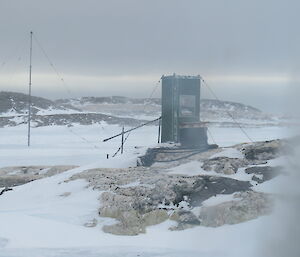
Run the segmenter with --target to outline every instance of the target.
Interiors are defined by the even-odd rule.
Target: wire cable
[[[5,57],[2,58],[0,66],[0,71],[1,73],[6,65],[13,59],[15,55],[14,54],[16,53],[20,56],[23,52],[25,46],[24,43],[25,42],[19,41],[15,44],[14,51],[9,54],[6,54]],[[20,58],[19,56],[18,60],[18,62]]]
[[[158,87],[159,87],[161,79],[155,84],[155,85],[152,91],[147,99],[151,99]],[[125,139],[124,138],[123,146],[130,135],[131,133],[131,131],[129,131]],[[114,157],[118,154],[121,149],[121,145],[115,153],[114,153],[112,157]],[[144,102],[143,114],[145,112],[146,108],[148,105]]]
[[[49,64],[52,68],[60,81],[61,81],[67,92],[71,97],[72,99],[72,95],[71,92],[64,79],[60,74],[58,71],[58,70],[51,60],[49,56],[44,48],[35,35],[34,33],[33,35],[34,41],[35,41],[42,52],[47,60]],[[97,149],[101,149],[98,146],[91,142],[89,140],[73,131],[70,127],[67,126],[66,128],[70,131],[69,132],[73,134],[79,138],[83,141],[89,144],[95,148]]]
[[[243,133],[250,141],[251,142],[253,143],[253,141],[246,131],[244,129],[240,124],[228,110],[226,110],[226,112],[229,116],[239,128]],[[220,100],[211,88],[203,78],[201,76],[201,79],[204,84],[208,89],[212,95],[216,100],[220,101]]]
[[[212,134],[209,128],[207,126],[207,131],[211,138],[214,144],[217,144],[213,136],[212,135]]]
[[[66,84],[64,79],[60,74],[55,66],[47,53],[40,42],[39,41],[35,35],[34,33],[33,36],[33,37],[35,41],[39,47],[46,58],[49,64],[52,68],[53,70],[56,74],[59,79],[62,83],[69,95],[70,94],[71,96],[71,92],[69,88]]]
[[[158,88],[160,84],[161,80],[161,78],[154,86],[152,91],[147,99],[151,99]],[[148,106],[145,102],[144,105],[143,112],[145,112],[147,106]]]
[[[70,132],[79,138],[83,141],[91,145],[92,146],[96,149],[100,149],[99,147],[88,140],[84,137],[78,134],[71,129],[67,126],[67,128],[69,131]]]

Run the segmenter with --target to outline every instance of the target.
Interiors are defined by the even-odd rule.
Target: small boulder
[[[182,210],[178,210],[171,215],[170,220],[174,220],[174,221],[178,222],[178,225],[174,227],[171,227],[170,230],[182,230],[196,226],[200,225],[200,221],[195,214],[194,214],[190,211]]]

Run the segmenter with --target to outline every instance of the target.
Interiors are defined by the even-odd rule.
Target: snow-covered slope
[[[158,98],[132,98],[120,96],[111,96],[109,97],[86,97],[67,99],[62,99],[56,100],[56,103],[61,104],[68,104],[82,106],[82,105],[99,104],[145,104],[160,105],[160,99]]]
[[[18,115],[27,114],[28,110],[28,96],[22,93],[12,92],[6,92],[2,91],[0,94],[0,116],[13,116]],[[70,106],[65,106],[54,102],[45,98],[40,97],[32,96],[31,100],[32,102],[32,113],[35,114],[63,113],[78,112],[77,108]]]
[[[106,97],[83,97],[76,99],[62,99],[54,101],[39,97],[32,96],[32,103],[33,125],[37,126],[60,125],[73,125],[74,123],[85,124],[90,124],[99,123],[103,121],[115,124],[135,125],[139,124],[145,120],[152,120],[161,116],[161,112],[160,99],[156,98],[149,99],[143,98],[131,98],[118,96]],[[258,126],[281,125],[289,123],[291,121],[283,121],[274,116],[266,114],[254,107],[239,103],[207,99],[201,99],[200,118],[203,121],[208,122],[212,125],[236,127],[238,122],[245,126]],[[26,123],[26,118],[28,106],[28,96],[22,93],[6,92],[0,92],[0,127],[5,126],[15,126],[21,124]]]
[[[201,116],[203,120],[213,121],[232,120],[231,115],[234,119],[243,120],[254,120],[271,121],[275,118],[270,115],[264,113],[260,110],[251,106],[240,103],[227,101],[223,101],[210,99],[202,99],[200,104]]]
[[[120,144],[118,139],[103,143],[102,139],[120,131],[117,125],[105,125],[75,126],[70,134],[67,127],[57,126],[33,128],[32,139],[32,146],[29,150],[25,145],[26,141],[25,125],[14,127],[0,128],[0,166],[76,164],[82,166],[63,173],[16,187],[0,196],[0,256],[7,257],[53,257],[92,257],[96,256],[111,257],[125,256],[130,257],[179,257],[183,256],[194,257],[202,256],[207,257],[219,257],[223,256],[238,257],[267,256],[260,253],[265,244],[264,239],[270,235],[270,228],[274,231],[274,225],[282,224],[282,216],[274,220],[274,216],[265,216],[243,223],[232,225],[226,225],[216,228],[199,226],[181,231],[171,231],[167,229],[175,224],[171,220],[161,224],[148,227],[147,233],[136,236],[120,236],[104,233],[101,228],[105,225],[112,225],[115,220],[98,216],[99,208],[102,203],[99,199],[100,192],[88,186],[88,182],[83,180],[69,180],[70,177],[83,171],[96,168],[126,168],[134,166],[137,156],[145,152],[145,146],[152,146],[156,140],[157,132],[155,127],[144,127],[129,138],[126,144],[124,155],[119,155],[115,158],[106,159],[106,153],[113,154]],[[221,140],[219,144],[225,146],[245,141],[243,134],[229,128],[215,128],[214,134]],[[254,128],[249,131],[254,140],[264,140],[282,137],[282,129],[273,127],[268,129],[262,128]],[[231,195],[218,195],[211,198],[204,203],[205,207],[233,200]],[[257,190],[272,192],[275,184],[290,177],[282,176],[258,186]],[[187,166],[178,166],[175,173],[182,173],[186,176],[187,169],[194,169],[195,174],[199,174],[203,171],[193,161]],[[229,148],[221,154],[234,158],[240,158],[235,149]],[[237,179],[240,174],[246,179],[251,179],[252,175],[246,176],[243,170],[239,170],[236,175],[227,175]],[[274,235],[282,236],[279,229]],[[82,140],[73,134],[86,138]],[[94,228],[95,218],[98,223]],[[221,156],[220,153],[211,157]]]
[[[149,99],[145,98],[132,98],[116,96],[110,97],[85,97],[74,99],[63,99],[55,101],[60,104],[68,104],[85,111],[97,111],[112,115],[128,117],[141,117],[145,119],[149,119],[160,116],[161,108],[160,104],[161,100],[158,98],[153,98]],[[258,122],[256,121],[265,122],[278,122],[275,116],[264,113],[260,110],[251,106],[240,103],[208,99],[201,99],[200,107],[201,117],[202,121],[217,122],[233,122],[232,116],[235,120]]]
[[[32,109],[32,126],[40,126],[63,125],[73,126],[75,124],[87,125],[104,122],[111,124],[119,124],[129,126],[135,126],[141,124],[142,120],[132,119],[134,118],[115,117],[111,115],[105,115],[98,111],[83,111],[67,103],[57,102],[52,101],[45,98],[32,96]],[[8,92],[0,92],[0,127],[9,126],[15,126],[27,123],[28,105],[28,96],[22,93]]]

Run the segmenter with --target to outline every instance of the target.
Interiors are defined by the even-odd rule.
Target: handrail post
[[[123,154],[124,140],[124,125],[122,128],[122,134],[121,141],[122,139],[121,144],[121,154]]]

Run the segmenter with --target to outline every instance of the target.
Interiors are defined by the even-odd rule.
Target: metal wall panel
[[[186,122],[199,122],[200,108],[200,76],[179,76],[175,74],[171,76],[162,76],[162,127],[161,142],[166,142],[170,141],[175,142],[179,142],[179,128],[181,123]],[[193,102],[194,108],[192,105]],[[190,101],[187,103],[185,102]]]

